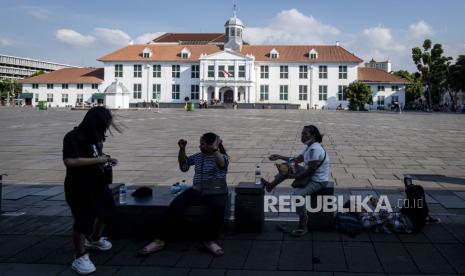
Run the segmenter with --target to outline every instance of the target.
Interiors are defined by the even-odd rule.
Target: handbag
[[[202,155],[202,160],[200,174],[201,172],[200,187],[200,195],[202,196],[215,195],[222,194],[226,194],[229,192],[227,187],[227,183],[225,178],[219,179],[215,178],[211,179],[203,179],[204,156],[205,155]]]
[[[312,176],[310,175],[299,179],[295,179],[291,185],[294,188],[302,188],[306,186],[310,181]],[[315,171],[322,165],[326,158],[326,156],[327,154],[325,150],[325,154],[323,159],[318,165],[315,170]]]

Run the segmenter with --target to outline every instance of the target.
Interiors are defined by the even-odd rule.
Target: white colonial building
[[[73,106],[89,103],[96,103],[100,100],[103,104],[103,94],[101,88],[101,84],[103,81],[103,68],[66,68],[26,79],[18,81],[22,86],[22,92],[21,96],[25,99],[27,105],[38,105],[39,101],[46,101],[49,107],[62,107]]]
[[[294,105],[301,108],[313,107],[314,108],[348,106],[346,91],[349,84],[359,79],[359,66],[363,61],[336,43],[335,45],[250,45],[243,41],[244,24],[235,16],[225,22],[225,33],[168,33],[156,38],[149,44],[129,45],[97,59],[103,63],[104,76],[97,90],[103,91],[117,81],[129,91],[129,105],[133,106],[139,103],[155,101],[162,103],[183,103],[186,97],[195,102],[202,100],[208,101],[217,100],[226,104],[230,103],[268,105]],[[121,108],[121,102],[110,96],[105,104],[112,108]],[[399,98],[399,102],[404,102],[404,85],[398,82],[396,94]],[[22,83],[34,83],[34,77]],[[389,73],[383,72],[386,79],[390,77]],[[66,103],[75,104],[74,98]],[[383,78],[376,80],[384,83]],[[57,94],[65,92],[56,90]]]

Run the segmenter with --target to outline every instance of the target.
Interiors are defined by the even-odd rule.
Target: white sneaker
[[[88,240],[86,237],[85,242],[85,247],[88,249],[96,249],[102,251],[106,251],[111,249],[112,247],[112,243],[109,241],[108,241],[106,237],[102,237],[97,241]]]
[[[89,254],[86,254],[74,260],[72,264],[72,269],[78,273],[81,274],[88,274],[92,273],[96,271],[96,267],[95,266],[89,258]]]

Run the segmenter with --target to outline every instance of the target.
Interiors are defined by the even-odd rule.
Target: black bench
[[[307,212],[309,220],[308,221],[308,229],[315,231],[333,231],[335,223],[334,216],[334,212],[324,212],[321,210],[318,212]],[[320,196],[334,196],[334,183],[330,181],[326,187],[318,191],[310,196],[311,202],[310,206],[314,209],[317,205],[317,198]]]
[[[119,204],[119,188],[122,184],[117,183],[110,186],[114,196],[116,206],[114,216],[112,222],[109,226],[106,234],[112,238],[152,238],[157,228],[160,224],[168,206],[175,197],[170,191],[170,186],[158,186],[152,187],[153,195],[148,197],[141,198],[137,198],[130,196],[134,189],[129,189],[126,198],[126,204],[122,205]],[[195,235],[204,229],[207,224],[208,226],[209,214],[208,208],[204,206],[191,206],[184,214],[183,222],[188,226],[189,232],[183,233],[183,237],[190,234]],[[230,214],[230,201],[229,199],[225,214],[225,220],[229,220]]]

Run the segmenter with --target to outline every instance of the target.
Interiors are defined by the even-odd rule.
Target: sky
[[[16,0],[0,0],[0,54],[32,58],[79,66],[103,66],[97,59],[131,43],[145,43],[166,32],[223,32],[225,21],[233,15],[233,3],[237,2],[237,17],[241,19],[245,26],[244,37],[251,44],[285,44],[332,45],[339,41],[341,46],[366,61],[391,59],[393,70],[408,70],[412,72],[416,70],[411,58],[411,48],[421,46],[426,37],[443,45],[446,55],[455,58],[460,54],[465,54],[465,1],[461,0],[433,1],[429,0],[327,0],[323,1],[311,0],[275,0],[257,1],[247,0],[147,1],[132,0],[128,1],[86,1],[64,1],[46,0],[40,1]]]

